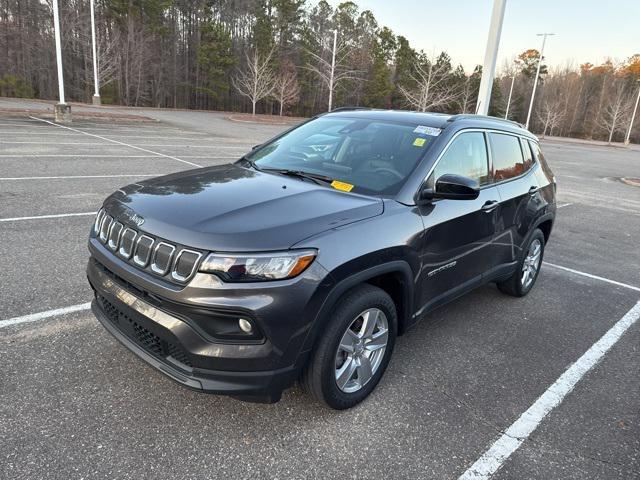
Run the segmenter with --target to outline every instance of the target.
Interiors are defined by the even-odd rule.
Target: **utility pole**
[[[476,114],[483,115],[487,115],[488,113],[495,70],[500,39],[506,4],[506,0],[494,0],[493,9],[487,42],[478,99],[476,110]]]
[[[544,49],[547,37],[555,35],[554,33],[544,33],[540,34],[536,34],[543,37],[542,46],[540,51],[538,63],[531,97],[530,104],[527,116],[525,127],[527,130],[529,127],[530,119],[534,102],[536,90],[539,78],[540,70],[543,57]]]
[[[54,106],[54,121],[59,122],[71,122],[71,107],[65,102],[63,73],[62,64],[60,28],[58,5],[58,0],[53,0],[54,30],[56,54],[57,69],[59,96],[59,103]]]
[[[332,58],[331,67],[331,72],[329,80],[329,94],[328,107],[328,111],[332,111],[333,91],[334,80],[335,70],[335,63],[337,43],[337,33],[338,35],[337,29],[334,30],[333,41]]]
[[[504,118],[508,120],[508,115],[511,101],[512,97],[512,93],[513,91],[516,74],[514,73],[512,77],[511,84],[509,92],[508,100],[507,104]]]
[[[98,74],[97,63],[96,43],[95,24],[94,0],[90,0],[91,31],[92,35],[93,68],[94,78],[94,94],[92,100],[94,105],[101,105],[101,100],[99,90]]]
[[[640,100],[640,86],[638,89],[638,94],[636,100],[631,118],[629,125],[624,142],[625,145],[629,145],[630,141],[630,138],[635,118]],[[640,80],[637,80],[638,83],[640,83]]]

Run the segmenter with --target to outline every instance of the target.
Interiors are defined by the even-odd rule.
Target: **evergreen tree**
[[[398,36],[396,40],[397,47],[395,53],[395,69],[393,77],[394,89],[391,100],[393,108],[401,108],[404,102],[404,98],[399,92],[398,87],[403,86],[407,88],[412,88],[414,83],[412,77],[417,61],[417,53],[410,45],[407,39],[402,36]]]
[[[231,67],[235,64],[232,48],[232,42],[230,34],[223,26],[212,19],[207,19],[200,27],[201,40],[197,55],[198,63],[204,74],[206,79],[206,86],[200,88],[217,100],[229,92],[229,75]]]
[[[373,61],[369,74],[369,79],[365,86],[364,103],[365,106],[380,108],[391,108],[391,96],[394,90],[393,75],[391,65],[393,59],[393,55],[397,47],[395,37],[389,28],[385,27],[377,33],[377,37],[374,41],[371,53]]]

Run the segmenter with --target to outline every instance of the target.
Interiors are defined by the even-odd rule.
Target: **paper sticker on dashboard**
[[[439,128],[432,127],[420,125],[419,125],[414,129],[414,133],[423,134],[433,136],[437,136],[441,133],[441,129]]]

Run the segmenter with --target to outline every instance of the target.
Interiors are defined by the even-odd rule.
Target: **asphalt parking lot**
[[[536,288],[522,300],[504,296],[491,284],[440,309],[399,340],[389,369],[371,398],[350,411],[334,412],[316,405],[295,386],[275,405],[258,405],[188,391],[141,362],[113,339],[86,310],[92,296],[83,271],[87,260],[86,238],[95,213],[104,197],[124,184],[160,174],[229,162],[285,127],[228,122],[222,114],[182,112],[176,120],[159,110],[154,122],[78,118],[68,129],[34,117],[0,114],[0,361],[0,479],[134,478],[395,478],[449,479],[466,474],[504,435],[523,444],[504,460],[493,479],[640,479],[640,322],[633,322],[592,369],[581,376],[574,389],[544,415],[530,435],[512,438],[509,429],[586,352],[622,320],[635,314],[640,296],[640,188],[623,183],[620,178],[640,177],[640,150],[551,142],[544,143],[546,156],[558,179],[560,209]]]

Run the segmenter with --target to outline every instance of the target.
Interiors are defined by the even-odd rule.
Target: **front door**
[[[481,187],[479,198],[472,200],[456,200],[442,199],[434,201],[421,207],[425,228],[420,287],[421,306],[418,315],[479,284],[484,273],[495,266],[495,260],[493,240],[496,232],[496,223],[499,215],[500,199],[497,188],[491,185],[485,133],[478,131],[469,131],[457,135],[444,152],[427,181],[427,186],[433,188],[438,178],[445,174],[457,174],[476,179]]]

